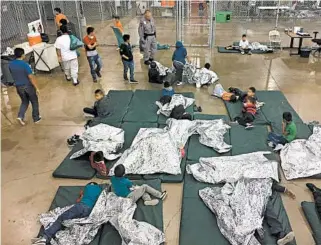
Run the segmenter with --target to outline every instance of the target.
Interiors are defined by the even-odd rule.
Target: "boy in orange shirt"
[[[98,45],[96,37],[94,32],[94,28],[92,27],[88,27],[87,30],[87,34],[88,35],[83,38],[84,45],[86,52],[87,59],[89,63],[90,68],[93,81],[95,84],[97,81],[97,75],[100,79],[101,76],[101,73],[100,73],[102,65],[102,62],[100,57],[97,52],[96,48]]]
[[[55,21],[58,28],[62,25],[62,24],[59,22],[63,19],[67,20],[67,22],[69,22],[66,16],[64,14],[63,15],[61,10],[60,8],[56,8],[54,9],[55,13]]]
[[[122,34],[123,36],[124,31],[123,27],[120,21],[120,17],[118,16],[114,16],[114,27],[118,28]]]

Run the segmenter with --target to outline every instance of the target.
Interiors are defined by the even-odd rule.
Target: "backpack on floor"
[[[160,73],[157,66],[155,62],[151,62],[150,67],[149,65],[149,70],[148,74],[149,78],[149,82],[152,83],[162,84],[163,82],[163,78],[164,77],[160,76]]]

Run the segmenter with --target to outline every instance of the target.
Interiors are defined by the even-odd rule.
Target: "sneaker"
[[[96,78],[95,80],[94,78],[93,83],[97,83],[98,82]]]
[[[307,188],[312,192],[316,191],[317,190],[319,189],[313,184],[311,183],[306,183]]]
[[[151,62],[148,60],[147,60],[143,63],[146,65],[150,65]]]
[[[25,123],[23,119],[21,118],[17,118],[18,122],[23,126],[25,126]]]
[[[41,115],[40,117],[39,115],[39,119],[34,122],[34,123],[38,124],[42,119]]]
[[[183,82],[179,82],[178,81],[177,86],[179,86],[183,85]]]
[[[274,143],[273,142],[269,142],[268,145],[269,147],[274,148]]]
[[[73,140],[75,139],[70,138],[68,140],[67,138],[67,143],[69,147],[73,147],[74,146],[77,144],[77,141]]]
[[[251,124],[247,123],[245,127],[245,129],[252,129],[254,126]]]
[[[46,239],[43,237],[38,237],[40,238],[35,238],[31,239],[32,245],[46,245]]]
[[[243,56],[245,54],[243,50],[241,53]]]
[[[74,86],[76,86],[80,84],[80,81],[78,79],[76,83],[73,83]]]
[[[147,206],[156,206],[159,202],[160,201],[156,199],[152,199],[154,200],[144,201],[144,205]]]
[[[248,55],[252,55],[252,52],[250,51],[249,50]]]
[[[282,144],[278,144],[274,149],[275,152],[282,150],[284,146]]]
[[[74,134],[71,138],[76,141],[79,141],[80,140],[80,136],[75,134],[75,136]]]
[[[163,191],[161,197],[160,198],[161,200],[165,200],[165,199],[167,196],[167,191]]]
[[[91,114],[87,113],[84,113],[84,117],[87,118],[94,118],[95,116]]]
[[[285,245],[292,241],[293,241],[295,236],[293,231],[289,232],[284,238],[278,240],[277,243],[279,245]]]
[[[137,84],[139,82],[135,80],[130,80],[129,83],[132,84]]]
[[[66,81],[71,81],[72,80],[70,76],[69,79],[66,74],[65,77]]]
[[[103,77],[102,76],[100,72],[101,71],[95,70],[96,73],[99,78]]]

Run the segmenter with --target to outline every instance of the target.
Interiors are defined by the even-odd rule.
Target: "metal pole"
[[[176,40],[179,40],[179,30],[180,26],[179,19],[179,4],[177,0],[176,5]]]
[[[79,14],[80,10],[78,6],[78,2],[79,1],[75,0],[76,11],[78,23],[79,32],[80,38],[83,36],[82,31],[81,19]]]
[[[99,0],[99,7],[101,15],[101,21],[105,20],[104,19],[104,15],[103,11],[102,0]]]
[[[210,48],[212,48],[214,47],[215,39],[215,24],[216,20],[215,15],[215,3],[214,1],[210,1],[209,3],[210,11],[210,20],[209,37],[209,41],[208,41]]]
[[[43,26],[42,19],[42,17],[40,9],[39,0],[36,0],[38,12],[40,21],[41,21],[42,26]]]
[[[278,26],[279,12],[280,4],[281,0],[279,0],[278,5],[277,11],[276,22],[275,28],[279,27]]]

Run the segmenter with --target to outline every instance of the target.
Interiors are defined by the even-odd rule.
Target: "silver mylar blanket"
[[[186,166],[187,173],[192,174],[195,179],[201,182],[211,183],[215,184],[225,182],[235,182],[242,178],[272,178],[278,181],[278,162],[269,160],[263,154],[270,154],[270,152],[259,151],[253,153],[245,154],[234,156],[226,156],[206,158],[200,158],[200,162],[195,164],[189,165]]]
[[[313,130],[313,134],[306,140],[302,139],[295,140],[290,143],[286,144],[284,148],[282,149],[280,154],[281,160],[281,165],[287,180],[298,178],[309,177],[321,173],[321,126],[314,126]]]
[[[89,244],[95,237],[101,225],[108,222],[112,224],[119,233],[122,239],[122,245],[159,245],[165,241],[165,237],[164,233],[148,223],[134,220],[133,216],[137,206],[131,199],[119,197],[105,189],[98,199],[89,217],[80,219],[75,219],[64,221],[63,223],[67,228],[58,232],[55,237],[50,241],[52,245],[80,245]],[[69,206],[64,208],[57,208],[47,213],[40,215],[40,222],[46,229],[65,211],[73,206]]]
[[[104,124],[100,124],[86,129],[82,136],[80,138],[82,141],[83,149],[80,150],[71,155],[70,159],[76,158],[90,151],[102,151],[106,159],[111,160],[118,158],[122,154],[116,153],[123,147],[124,141],[124,131],[118,128]]]
[[[183,74],[183,81],[192,84],[198,84],[202,85],[207,84],[211,84],[219,80],[219,79],[216,73],[212,71],[205,68],[197,69],[195,65],[187,63],[187,64],[184,65]]]
[[[208,187],[199,191],[199,195],[206,205],[217,217],[218,226],[221,232],[232,245],[262,245],[254,236],[255,230],[262,229],[263,216],[268,199],[272,192],[271,188],[272,186],[272,181],[270,178],[266,179],[242,179],[235,183],[226,183],[222,188],[218,187]]]
[[[166,67],[160,63],[156,61],[152,61],[155,62],[160,75],[161,76],[166,76],[168,71],[170,70],[168,69],[170,68]]]
[[[221,152],[225,152],[230,150],[232,147],[224,142],[224,135],[230,127],[223,122],[223,120],[194,120],[196,121],[183,120],[167,119],[167,127],[164,129],[148,128],[140,129],[133,142],[130,148],[125,151],[114,167],[120,164],[124,165],[126,170],[126,174],[142,174],[165,173],[176,175],[181,174],[180,164],[182,159],[180,153],[180,149],[184,147],[189,137],[195,133],[199,133],[201,143]],[[114,168],[110,170],[110,175],[113,175]]]
[[[184,97],[183,95],[179,94],[174,94],[172,97],[171,102],[164,105],[163,105],[158,101],[155,102],[155,103],[159,108],[157,114],[161,114],[160,113],[166,116],[167,117],[169,117],[172,111],[176,106],[183,105],[185,109],[190,106],[194,103],[195,99]]]

